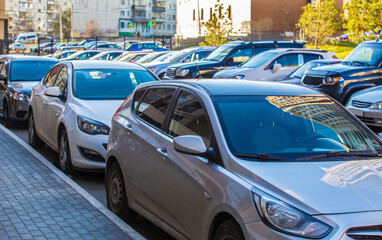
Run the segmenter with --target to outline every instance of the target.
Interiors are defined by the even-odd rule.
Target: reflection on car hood
[[[361,101],[366,102],[374,103],[382,101],[382,85],[380,86],[378,86],[370,88],[365,89],[355,93],[352,99],[353,100]]]
[[[338,64],[334,64],[322,66],[311,69],[306,72],[307,75],[328,76],[336,74],[345,75],[350,75],[359,73],[359,71],[363,69],[372,71],[372,70],[376,68],[375,66],[371,66],[355,65],[356,66],[347,65],[340,63]]]
[[[21,92],[26,93],[30,95],[33,87],[40,83],[40,81],[13,81],[8,83],[14,89],[19,92]]]
[[[310,214],[331,214],[356,212],[382,210],[382,159],[375,160],[309,162],[267,162],[247,161],[233,162],[232,170],[251,182],[256,186],[260,186],[264,190],[270,194],[280,198],[290,204],[297,207]]]
[[[233,67],[231,68],[225,69],[218,72],[214,75],[214,78],[230,78],[239,75],[244,75],[248,73],[248,72],[252,72],[252,73],[256,71],[256,68],[249,68],[237,67]]]
[[[111,119],[114,114],[118,108],[124,100],[86,100],[76,99],[76,101],[70,104],[70,105],[77,115],[80,115],[100,122],[110,127],[111,125]]]

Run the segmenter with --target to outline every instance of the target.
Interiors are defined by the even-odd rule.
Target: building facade
[[[89,22],[97,26],[100,35],[108,37],[127,36],[141,36],[143,37],[157,35],[173,35],[176,31],[176,0],[115,0],[111,1],[103,0],[73,0],[73,37],[79,37],[84,36],[88,29]]]
[[[53,25],[55,21],[56,16],[67,9],[71,7],[71,0],[6,0],[6,11],[9,17],[9,36],[16,36],[20,33],[25,32],[35,32],[41,35],[52,35],[56,34]]]

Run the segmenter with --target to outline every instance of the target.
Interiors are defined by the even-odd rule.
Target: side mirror
[[[233,63],[234,61],[232,57],[228,57],[230,58],[227,58],[225,62],[227,66],[228,65],[229,65]]]
[[[45,89],[44,93],[46,96],[55,97],[59,97],[61,94],[59,87],[53,86],[55,87],[50,87]]]
[[[277,63],[275,63],[272,68],[272,73],[275,73],[282,67],[281,64]]]
[[[181,136],[174,138],[173,143],[174,149],[179,152],[187,154],[198,155],[206,153],[207,149],[201,137],[200,136],[188,135],[184,135],[186,136]]]
[[[0,74],[0,81],[6,81],[6,76],[5,76],[2,74]]]

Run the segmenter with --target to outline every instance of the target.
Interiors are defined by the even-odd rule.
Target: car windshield
[[[153,62],[163,62],[170,57],[178,52],[179,51],[174,51],[167,53],[155,59]]]
[[[270,161],[274,159],[285,161],[290,161],[314,159],[319,156],[339,156],[354,159],[350,154],[357,155],[361,154],[375,156],[382,152],[382,141],[363,125],[361,124],[342,107],[324,95],[310,95],[308,96],[217,96],[212,98],[226,139],[231,152],[237,156],[247,156],[249,160],[257,160],[252,156],[268,156]]]
[[[192,51],[196,50],[194,49],[186,49],[181,51],[180,51],[171,56],[165,60],[163,61],[166,62],[175,62],[181,59]]]
[[[210,61],[219,61],[223,59],[224,57],[230,53],[232,49],[236,47],[236,45],[231,45],[227,44],[229,45],[223,45],[218,48],[215,50],[206,58],[203,60]]]
[[[326,65],[325,63],[315,62],[308,62],[297,69],[289,76],[292,78],[297,78],[302,79],[302,78],[306,71],[316,67],[318,67]]]
[[[77,98],[90,100],[113,99],[124,99],[129,96],[132,92],[139,84],[156,80],[148,71],[144,70],[111,69],[87,69],[83,70],[74,70],[74,86],[73,90],[74,94]]]
[[[138,63],[146,63],[150,62],[160,55],[164,54],[162,53],[158,52],[160,53],[152,53],[148,54],[145,56],[144,56],[135,62]]]
[[[359,65],[360,64],[370,66],[375,66],[381,62],[382,58],[382,44],[364,43],[366,44],[361,44],[356,47],[342,62],[344,64],[349,64],[353,65],[355,64]]]
[[[138,55],[136,54],[132,54],[134,53],[126,55],[125,56],[119,59],[118,60],[118,61],[123,62],[127,62],[131,60],[132,59]]]
[[[263,52],[257,55],[250,59],[242,65],[242,67],[247,68],[256,68],[261,66],[265,63],[270,59],[276,55],[278,54],[278,52],[270,51],[271,52],[266,51],[268,52]]]
[[[35,60],[31,61],[16,61],[12,62],[11,68],[10,71],[10,80],[13,81],[40,81],[45,75],[57,62],[53,61],[42,61]]]

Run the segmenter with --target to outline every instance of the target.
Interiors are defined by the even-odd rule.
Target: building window
[[[202,7],[201,11],[201,15],[200,19],[203,20],[204,20],[204,9]]]
[[[120,25],[120,29],[125,29],[125,22],[122,22],[121,20]]]
[[[127,11],[127,17],[130,17],[130,11]]]
[[[121,10],[120,12],[120,16],[123,17],[125,16],[125,11]]]
[[[169,23],[167,26],[167,31],[170,31],[171,29],[171,25]]]
[[[172,15],[172,19],[175,20],[176,20],[176,15]]]
[[[193,11],[193,19],[195,22],[196,17],[195,8]]]
[[[125,5],[125,0],[121,0],[121,5]]]
[[[175,31],[176,29],[176,25],[172,25],[172,30]]]

